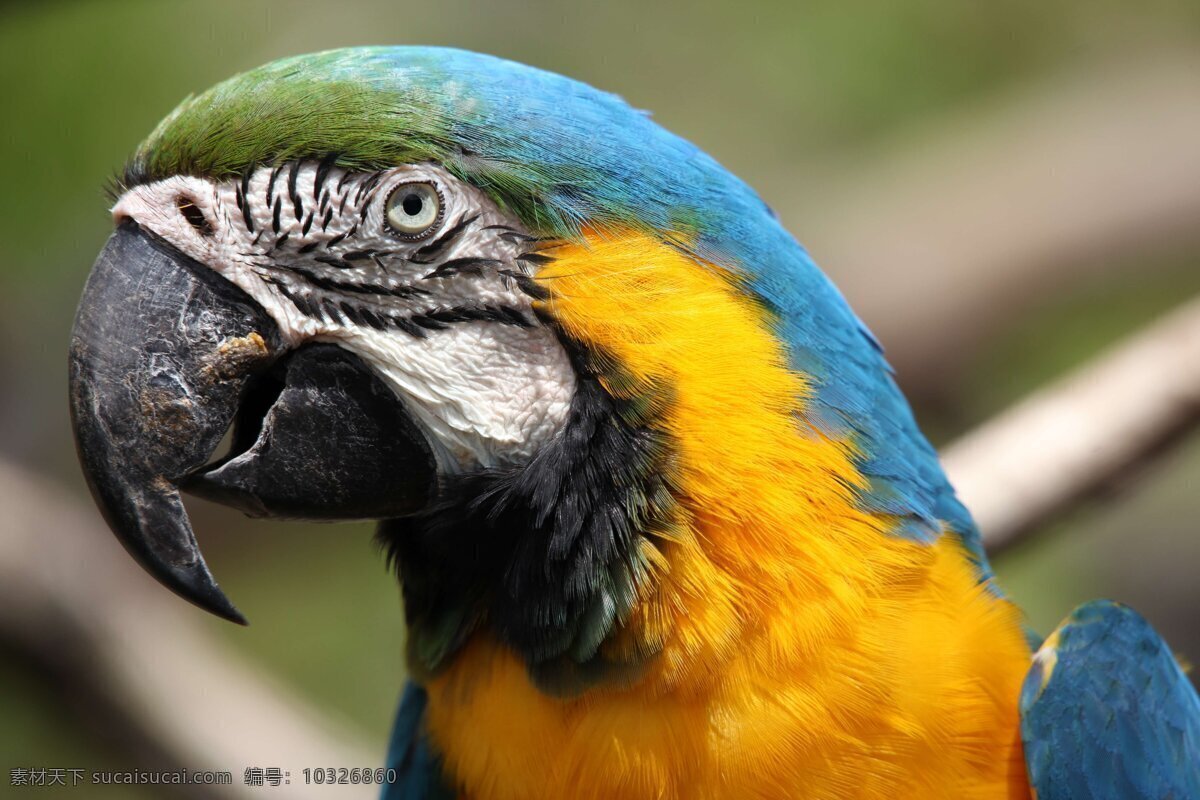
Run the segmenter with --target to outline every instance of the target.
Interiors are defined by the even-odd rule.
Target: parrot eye
[[[443,211],[440,193],[433,184],[421,182],[402,184],[396,188],[388,198],[385,205],[387,225],[396,233],[406,239],[422,238],[430,233],[442,219]]]

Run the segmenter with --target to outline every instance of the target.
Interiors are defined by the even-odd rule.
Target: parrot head
[[[96,501],[117,536],[146,569],[180,595],[223,617],[242,620],[205,565],[179,495],[186,490],[256,515],[329,520],[376,519],[403,586],[413,669],[433,671],[481,629],[513,648],[546,684],[576,684],[595,672],[634,667],[663,645],[665,620],[701,594],[736,627],[739,591],[754,597],[754,581],[722,587],[723,607],[710,592],[732,559],[766,559],[771,515],[809,515],[785,524],[813,531],[804,557],[820,558],[825,528],[850,538],[850,518],[868,534],[925,543],[954,528],[984,567],[976,536],[893,382],[876,342],[759,196],[700,151],[612,96],[569,79],[487,56],[441,48],[353,48],[287,59],[240,75],[182,103],[139,147],[125,169],[112,210],[115,231],[95,263],[79,307],[70,353],[72,417],[81,460]],[[702,532],[719,520],[742,530],[736,553]],[[213,456],[231,426],[232,447]]]

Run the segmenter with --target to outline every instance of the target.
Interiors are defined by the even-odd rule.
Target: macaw
[[[399,576],[407,625],[407,678],[388,755],[387,798],[1200,798],[1200,701],[1170,651],[1141,617],[1114,602],[1085,604],[1039,647],[1013,603],[996,585],[976,528],[915,422],[875,339],[763,200],[710,157],[612,95],[548,72],[471,52],[425,47],[369,47],[288,58],[242,74],[181,103],[135,151],[115,189],[114,232],[95,263],[82,296],[69,353],[72,418],[83,470],[110,527],[139,562],[175,592],[220,616],[243,621],[205,565],[179,495],[182,489],[258,516],[382,520],[378,535]],[[231,425],[230,452],[213,455]]]

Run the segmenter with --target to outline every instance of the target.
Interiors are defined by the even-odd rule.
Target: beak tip
[[[222,619],[244,626],[249,624],[247,619],[233,604],[205,570],[205,576],[197,580],[182,580],[170,587],[182,597],[202,609]]]
[[[202,595],[187,598],[205,610],[221,618],[242,626],[248,626],[248,620],[232,603],[214,582],[210,582],[207,588]]]
[[[248,624],[246,619],[225,594],[217,583],[195,544],[190,549],[191,562],[185,565],[173,564],[163,558],[161,554],[152,552],[135,553],[135,557],[157,578],[180,596],[200,608],[216,616],[243,626]],[[194,542],[188,525],[189,540]]]
[[[248,625],[248,621],[222,590],[213,577],[197,548],[192,550],[194,561],[185,567],[174,566],[152,551],[129,548],[131,553],[152,575],[182,598],[215,616],[243,626]]]
[[[225,619],[242,627],[249,627],[249,622],[241,612],[231,605],[230,605],[228,610],[230,612],[222,617]]]

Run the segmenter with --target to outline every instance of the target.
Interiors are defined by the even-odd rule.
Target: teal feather
[[[1164,642],[1143,618],[1129,608],[1107,601],[1094,601],[1079,607],[1047,641],[1024,684],[1020,700],[1021,728],[1030,782],[1040,800],[1124,800],[1128,798],[1200,798],[1200,699]]]

